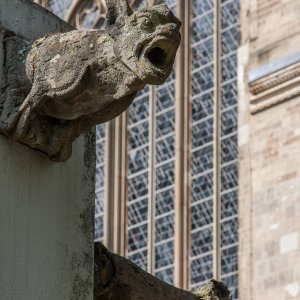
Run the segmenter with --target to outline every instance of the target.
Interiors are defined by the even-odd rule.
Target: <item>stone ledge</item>
[[[260,70],[254,70],[249,73],[249,88],[252,95],[250,98],[250,109],[252,114],[254,114],[269,108],[273,106],[293,98],[300,94],[300,57],[297,55],[291,65],[290,59],[285,58],[272,64],[272,68],[267,65],[260,68]],[[254,78],[256,74],[262,73],[261,70],[265,70],[261,77]]]

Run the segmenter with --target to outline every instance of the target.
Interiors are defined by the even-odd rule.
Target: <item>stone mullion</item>
[[[156,199],[155,195],[156,187],[155,183],[156,179],[156,124],[156,87],[150,85],[149,102],[149,163],[149,169],[148,197],[148,272],[154,275],[155,271],[155,233]]]
[[[213,130],[214,128],[213,137],[213,206],[213,275],[216,280],[221,280],[221,4],[219,0],[215,0],[214,3],[214,119]]]
[[[189,174],[190,165],[189,161],[190,143],[190,88],[191,84],[190,75],[190,71],[191,65],[190,60],[191,42],[190,44],[191,0],[177,0],[177,14],[182,23],[182,27],[181,31],[182,37],[182,42],[178,51],[176,64],[175,115],[175,237],[174,254],[175,258],[174,267],[174,285],[187,290],[189,283],[189,250],[190,238],[189,234],[190,230],[190,211]]]

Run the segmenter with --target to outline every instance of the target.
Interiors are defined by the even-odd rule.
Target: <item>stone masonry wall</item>
[[[249,72],[260,68],[266,70],[270,63],[276,62],[300,50],[300,23],[299,18],[300,2],[296,0],[247,0],[241,2],[241,23],[242,37],[239,55],[239,155],[240,168],[239,189],[240,248],[239,253],[239,300],[272,300],[276,299],[285,300],[300,299],[300,163],[299,155],[300,149],[300,96],[296,92],[289,96],[289,92],[298,88],[297,74],[290,72],[291,66],[282,67],[280,71],[286,75],[284,80],[271,88],[268,84],[264,85],[264,92],[258,97],[250,92],[249,83]],[[269,101],[269,105],[260,111],[255,111],[250,108],[260,101]],[[284,93],[288,96],[279,103],[271,101]],[[272,78],[273,74],[268,74],[268,78]]]

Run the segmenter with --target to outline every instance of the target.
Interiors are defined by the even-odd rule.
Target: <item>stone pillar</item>
[[[93,260],[94,202],[94,172],[95,164],[94,133],[89,133],[79,138],[73,145],[73,155],[68,161],[60,163],[50,161],[48,157],[19,144],[0,136],[0,290],[0,300],[7,300],[64,299],[89,300],[93,299]],[[70,26],[41,7],[27,0],[0,0],[0,89],[3,84],[3,64],[5,56],[3,36],[9,31],[24,39],[33,40],[47,33],[72,30]]]

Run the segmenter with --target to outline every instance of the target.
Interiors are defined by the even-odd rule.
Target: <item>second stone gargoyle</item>
[[[149,8],[142,9],[133,13],[126,0],[106,0],[107,7],[106,30],[76,30],[66,33],[58,33],[49,35],[36,41],[26,48],[26,72],[30,91],[22,103],[14,107],[12,112],[6,114],[8,118],[1,125],[0,132],[11,138],[46,154],[53,160],[60,161],[66,160],[70,157],[72,149],[72,143],[77,137],[97,124],[108,121],[116,117],[128,108],[139,90],[143,89],[146,84],[158,85],[163,83],[170,74],[175,58],[176,52],[180,42],[180,22],[166,5],[162,4]]]

